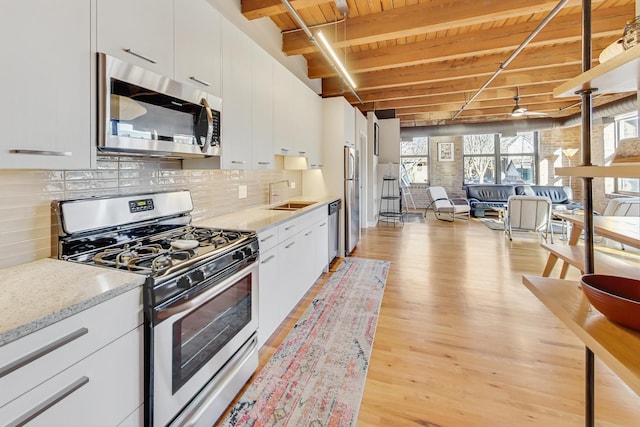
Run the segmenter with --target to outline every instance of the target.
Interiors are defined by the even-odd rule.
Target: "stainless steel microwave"
[[[98,150],[104,153],[141,154],[167,157],[186,158],[216,156],[220,155],[220,128],[222,99],[190,85],[184,84],[102,53],[98,53]]]

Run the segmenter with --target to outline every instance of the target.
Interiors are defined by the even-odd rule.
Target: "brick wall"
[[[571,186],[574,194],[574,200],[582,200],[583,184],[581,178],[557,177],[553,174],[556,167],[576,166],[582,163],[581,142],[581,126],[576,127],[548,129],[539,132],[540,149],[539,153],[538,184],[547,185]],[[450,197],[465,197],[463,186],[463,163],[462,159],[463,139],[462,135],[452,137],[430,137],[430,185],[444,186]],[[605,125],[594,125],[592,131],[592,164],[603,164],[604,158],[604,139]],[[608,199],[605,194],[604,178],[593,179],[594,209],[598,211],[603,211]],[[410,191],[418,208],[425,208],[428,204],[427,185],[421,184],[411,186]],[[437,155],[437,146],[439,142],[454,142],[454,162],[439,162]],[[576,148],[580,150],[570,159],[561,151],[567,148]]]

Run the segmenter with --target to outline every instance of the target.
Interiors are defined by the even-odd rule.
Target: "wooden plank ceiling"
[[[557,0],[347,0],[348,16],[340,14],[334,0],[290,0],[293,6],[313,32],[322,29],[355,81],[357,93],[365,104],[360,104],[287,12],[281,0],[242,0],[242,13],[250,20],[267,16],[281,29],[285,55],[304,55],[308,64],[308,77],[322,79],[322,97],[342,95],[365,112],[376,110],[394,110],[403,127],[470,122],[521,120],[531,116],[511,117],[518,89],[520,94],[520,104],[532,112],[546,113],[547,117],[565,117],[579,113],[579,98],[553,99],[552,92],[555,87],[581,72],[581,31],[582,15],[581,0],[570,0],[562,9],[490,85],[452,122],[452,118],[558,4]],[[597,65],[600,52],[622,36],[626,22],[635,16],[635,0],[592,0],[593,65]],[[595,107],[612,101],[622,96],[602,95],[594,99]]]

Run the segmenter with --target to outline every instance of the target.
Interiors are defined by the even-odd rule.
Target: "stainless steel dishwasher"
[[[338,254],[339,236],[339,218],[338,213],[340,209],[342,204],[341,199],[336,200],[336,201],[329,203],[328,207],[329,237],[329,245],[328,262],[330,263],[336,258]]]

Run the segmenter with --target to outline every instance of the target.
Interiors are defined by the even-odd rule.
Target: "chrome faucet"
[[[290,183],[288,179],[286,180],[279,181],[277,182],[269,183],[269,204],[273,204],[275,200],[276,201],[281,201],[281,199],[276,199],[281,196],[275,192],[275,187],[276,185],[286,183],[288,189],[290,185]]]

